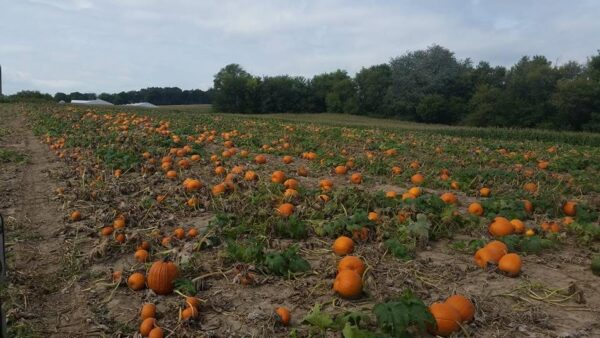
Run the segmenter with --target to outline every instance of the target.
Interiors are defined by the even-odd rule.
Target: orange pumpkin
[[[498,264],[498,268],[502,271],[509,276],[514,277],[518,275],[521,271],[522,263],[521,259],[519,255],[514,253],[510,253],[503,256],[500,260]]]
[[[154,262],[148,272],[148,279],[147,283],[149,288],[153,290],[156,294],[163,295],[169,294],[173,291],[175,279],[178,277],[178,268],[174,263],[166,261],[159,260]]]
[[[457,203],[457,198],[454,194],[450,192],[446,192],[441,195],[441,197],[440,197],[445,204],[453,204]]]
[[[484,212],[484,210],[481,204],[476,202],[474,202],[470,204],[468,208],[468,212],[473,215],[480,216],[482,216]]]
[[[358,297],[362,292],[362,279],[360,275],[354,270],[347,269],[338,272],[333,285],[333,290],[341,296],[341,297],[350,299]]]
[[[279,321],[282,325],[286,326],[289,324],[291,317],[289,309],[285,307],[279,307],[275,309],[275,311],[278,317]]]
[[[280,205],[277,210],[279,215],[283,216],[284,217],[288,217],[292,215],[294,211],[294,205],[293,205],[290,203],[284,203]]]
[[[453,307],[460,314],[462,322],[471,322],[474,318],[475,308],[471,301],[462,295],[457,294],[448,298],[444,303]]]
[[[429,308],[429,310],[436,322],[435,329],[432,330],[434,334],[442,336],[447,336],[459,330],[462,319],[460,313],[452,306],[446,303],[433,303]]]
[[[509,222],[508,220],[504,219],[498,219],[498,218],[490,224],[488,229],[490,234],[493,236],[498,237],[506,236],[512,234],[514,231],[514,225]]]
[[[572,201],[567,201],[563,206],[563,211],[566,216],[575,216],[576,214],[577,205],[576,203]]]
[[[353,252],[354,248],[354,243],[352,239],[346,236],[339,236],[334,242],[332,246],[332,249],[334,253],[341,256],[349,254]]]
[[[414,174],[411,178],[411,182],[416,185],[420,185],[424,182],[425,178],[424,177],[421,173],[416,173],[418,174]]]
[[[131,274],[127,281],[128,287],[135,291],[137,291],[143,289],[145,285],[145,278],[143,274],[138,272]]]
[[[362,177],[361,173],[353,173],[351,176],[350,181],[355,184],[360,184],[362,181]]]
[[[341,175],[345,175],[347,171],[347,167],[345,166],[337,166],[334,171],[335,171],[336,174]]]
[[[340,260],[338,264],[338,272],[347,269],[356,271],[361,277],[366,269],[365,265],[359,257],[355,256],[347,255]]]

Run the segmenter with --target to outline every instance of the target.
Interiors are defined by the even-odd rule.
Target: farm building
[[[149,108],[157,108],[157,106],[151,103],[147,102],[138,102],[140,103],[136,103],[126,104],[126,106],[138,107]]]
[[[94,100],[71,100],[71,104],[91,105],[114,105],[111,103],[100,99],[96,99]]]

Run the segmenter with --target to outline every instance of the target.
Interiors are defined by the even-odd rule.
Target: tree
[[[354,95],[350,93],[354,87],[353,81],[346,71],[339,70],[314,76],[310,82],[309,87],[310,95],[308,105],[311,112],[343,112],[347,109],[353,109]]]
[[[381,64],[367,68],[363,68],[357,74],[355,78],[357,94],[356,95],[358,114],[377,115],[388,115],[390,111],[389,108],[389,90],[391,83],[391,70],[389,65],[385,64]]]
[[[65,102],[70,102],[69,97],[67,94],[60,92],[59,92],[55,94],[53,98],[56,102],[64,101]]]
[[[245,71],[242,67],[237,64],[229,64],[223,68],[215,75],[214,82],[214,105],[217,110],[224,112],[234,112],[243,113],[256,112],[258,107],[259,99],[259,91],[260,79],[254,77]]]
[[[427,95],[437,94],[442,96],[446,99],[453,97],[462,97],[465,101],[469,92],[469,86],[468,75],[471,68],[470,60],[458,61],[452,52],[438,45],[433,45],[427,49],[408,53],[400,57],[394,58],[390,61],[391,75],[391,83],[392,106],[395,110],[395,115],[411,120],[418,120],[417,107],[422,99]]]
[[[307,112],[308,85],[306,79],[299,77],[292,77],[285,75],[286,76],[264,77],[261,82],[260,92],[261,100],[260,111],[266,113],[304,112]]]

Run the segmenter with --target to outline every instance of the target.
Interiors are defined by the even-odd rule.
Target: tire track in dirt
[[[13,185],[12,190],[16,198],[16,202],[11,211],[7,235],[10,243],[9,277],[10,287],[22,297],[14,297],[13,307],[8,309],[10,322],[16,327],[25,327],[23,331],[16,331],[18,335],[27,336],[31,334],[42,337],[76,337],[91,336],[88,320],[91,316],[91,311],[87,308],[85,299],[74,276],[68,276],[65,266],[69,248],[68,240],[60,233],[64,222],[60,204],[51,198],[55,189],[50,176],[51,171],[59,169],[63,164],[53,159],[51,153],[34,135],[27,123],[25,114],[21,111],[17,118],[10,122],[13,131],[9,141],[14,149],[27,154],[29,161],[22,166],[20,175],[6,185]]]

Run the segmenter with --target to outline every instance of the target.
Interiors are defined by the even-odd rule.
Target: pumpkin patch
[[[579,283],[565,271],[578,271],[589,284],[597,280],[598,262],[593,250],[600,239],[595,201],[598,149],[570,139],[551,152],[553,139],[538,133],[534,139],[522,131],[469,129],[360,126],[314,121],[156,110],[148,111],[53,106],[30,112],[44,149],[62,166],[52,177],[62,180],[48,191],[59,212],[58,223],[73,262],[63,270],[77,271],[77,278],[66,279],[86,292],[88,306],[93,306],[102,334],[151,337],[208,335],[223,336],[367,336],[440,335],[493,336],[501,323],[507,323],[505,335],[514,334],[513,327],[549,334],[543,320],[561,321],[552,301],[589,313],[596,300],[585,287],[569,288],[567,282]],[[544,278],[544,270],[564,276],[564,280]],[[501,307],[525,311],[522,316],[497,310]],[[590,303],[576,303],[579,291]]]

